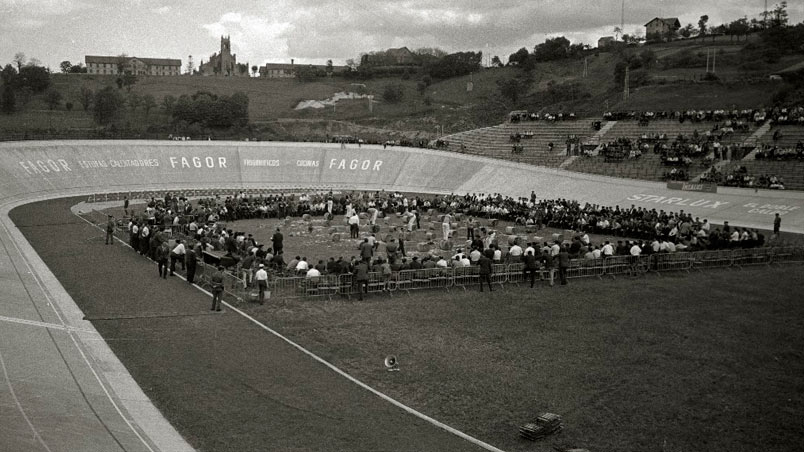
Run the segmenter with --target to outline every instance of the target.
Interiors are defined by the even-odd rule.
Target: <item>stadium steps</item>
[[[743,146],[756,146],[760,144],[760,140],[771,128],[771,123],[769,119],[748,138],[744,141]],[[742,159],[749,159],[753,160],[755,156],[757,149],[756,148]]]

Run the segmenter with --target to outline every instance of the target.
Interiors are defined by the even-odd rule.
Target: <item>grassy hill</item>
[[[597,52],[586,56],[587,74],[583,75],[584,59],[578,59],[539,63],[529,75],[533,82],[516,103],[499,96],[498,81],[524,75],[519,68],[488,68],[469,76],[433,82],[422,94],[417,89],[418,79],[382,78],[359,82],[338,78],[325,78],[310,82],[277,79],[196,77],[141,77],[130,91],[142,95],[151,94],[159,104],[166,95],[178,96],[204,90],[225,96],[240,91],[249,96],[249,117],[253,126],[249,134],[268,139],[316,139],[335,134],[359,134],[377,138],[387,137],[434,138],[439,132],[451,133],[503,122],[506,112],[516,109],[574,112],[582,117],[598,117],[606,110],[666,110],[758,107],[772,105],[774,94],[788,88],[782,83],[768,81],[768,75],[804,65],[802,54],[765,60],[756,50],[757,36],[751,36],[738,42],[726,37],[686,40],[625,48],[614,52]],[[89,113],[83,111],[77,99],[82,85],[96,91],[115,82],[116,76],[80,74],[53,74],[53,84],[75,108],[65,111],[64,103],[54,111],[48,111],[42,95],[34,96],[18,113],[2,116],[0,133],[40,130],[88,130],[96,128]],[[164,133],[170,131],[170,118],[162,108],[154,108],[148,115],[140,108],[125,113],[120,125],[131,129]],[[636,69],[629,100],[623,101],[621,90],[614,85],[615,66],[626,59],[638,58],[647,51],[653,52],[655,58],[649,66]],[[342,101],[334,108],[295,110],[295,106],[302,100],[324,100],[341,91],[356,91],[375,95],[372,110],[366,99]],[[382,95],[388,84],[400,84],[404,94],[400,103],[383,102]],[[707,51],[716,56],[716,81],[704,81]]]

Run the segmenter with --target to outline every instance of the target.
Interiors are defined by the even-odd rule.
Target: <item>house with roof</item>
[[[646,40],[649,41],[665,40],[669,41],[673,38],[681,27],[680,21],[676,18],[661,18],[657,17],[645,24],[646,30]]]
[[[616,43],[616,41],[615,37],[611,36],[606,36],[599,38],[599,39],[597,43],[597,48],[600,49],[605,49],[611,46]]]
[[[124,73],[129,73],[140,76],[176,76],[181,74],[181,59],[152,58],[130,57],[125,55],[115,56],[97,56],[85,55],[85,64],[87,68],[87,73],[91,74],[110,75],[118,75]]]

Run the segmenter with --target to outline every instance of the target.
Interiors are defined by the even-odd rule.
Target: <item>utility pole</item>
[[[709,68],[710,54],[710,50],[711,49],[707,48],[707,52],[706,67],[706,73],[709,73]]]
[[[622,31],[623,34],[624,32],[624,8],[625,0],[622,0],[621,7],[621,23],[620,28]]]
[[[630,67],[626,66],[624,82],[623,101],[627,101],[629,97],[630,92],[629,91],[629,68]]]
[[[584,78],[586,78],[588,75],[588,57],[584,57],[583,77]]]
[[[713,57],[712,66],[712,73],[715,73],[716,54],[716,49],[713,49],[712,53]]]

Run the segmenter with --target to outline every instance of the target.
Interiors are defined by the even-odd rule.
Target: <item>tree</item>
[[[750,30],[750,26],[747,17],[743,17],[728,24],[726,31],[730,35],[731,40],[735,35],[739,41],[740,36],[747,36]]]
[[[331,76],[332,75],[334,71],[333,62],[330,58],[326,63],[326,72],[328,76]]]
[[[621,27],[617,26],[615,26],[613,30],[613,32],[615,36],[615,40],[619,40],[620,35],[624,34],[623,33],[623,31]]]
[[[513,77],[513,78],[497,80],[498,88],[502,97],[509,99],[512,103],[516,104],[520,98],[526,94],[533,82],[532,77]]]
[[[251,66],[252,77],[256,77],[257,75],[258,70],[258,66],[254,65]]]
[[[68,111],[72,111],[72,110],[74,106],[73,102],[69,102],[69,101],[65,103],[65,109]]]
[[[643,66],[648,69],[651,69],[656,61],[657,57],[654,51],[648,48],[642,51],[639,55],[641,61]]]
[[[137,80],[137,76],[129,72],[126,72],[122,77],[122,85],[126,87],[127,91],[129,91],[130,92],[132,87],[136,84]]]
[[[3,86],[2,97],[0,97],[0,108],[3,113],[10,114],[14,112],[16,107],[16,100],[13,88],[10,84],[4,84]]]
[[[32,92],[37,93],[44,92],[51,84],[50,72],[45,67],[26,65],[19,70],[18,85],[23,88],[26,87],[30,88]]]
[[[523,47],[514,53],[509,56],[508,61],[508,65],[523,67],[527,65],[528,61],[530,58],[530,54],[528,50]]]
[[[20,52],[19,52],[14,55],[13,61],[16,63],[17,67],[17,71],[19,72],[26,61],[26,57],[24,53]]]
[[[94,102],[93,115],[96,122],[102,125],[108,125],[114,123],[118,118],[124,105],[124,100],[121,94],[112,87],[108,86],[97,92],[94,98]]]
[[[573,45],[569,40],[562,36],[546,39],[543,44],[539,44],[534,48],[533,57],[536,61],[552,61],[581,55],[585,49],[584,44],[577,44]]]
[[[173,110],[176,103],[176,98],[171,95],[167,95],[163,97],[161,105],[163,109],[164,109],[166,113],[171,114],[173,113]]]
[[[150,94],[147,94],[142,97],[142,101],[146,116],[147,117],[148,117],[150,110],[156,106],[156,102],[154,96]]]
[[[18,73],[16,68],[10,64],[7,64],[0,72],[0,80],[2,80],[3,84],[7,86],[16,86],[17,82]]]
[[[50,110],[54,110],[60,105],[62,98],[62,94],[57,89],[51,88],[46,91],[45,96],[45,102]]]
[[[770,13],[770,27],[782,27],[787,26],[788,23],[787,2],[783,1],[779,4],[775,5],[773,10]]]
[[[62,73],[70,73],[71,71],[72,65],[70,61],[66,60],[60,63],[60,69]]]
[[[127,64],[129,60],[128,56],[124,53],[119,55],[118,55],[116,63],[118,74],[124,74]]]
[[[87,68],[82,65],[84,64],[79,62],[77,65],[73,65],[70,69],[70,73],[87,73]]]
[[[382,97],[386,102],[391,103],[397,103],[401,102],[404,97],[404,90],[401,84],[389,84],[385,86]]]
[[[129,92],[127,102],[132,112],[135,112],[138,107],[143,103],[142,97],[140,96],[135,92]]]
[[[492,57],[491,62],[491,66],[494,67],[503,67],[503,64],[498,55],[497,57],[496,55]]]
[[[705,36],[707,31],[707,24],[709,19],[709,15],[701,15],[698,22],[699,31],[699,35],[701,36]]]
[[[93,90],[86,86],[82,86],[79,91],[79,95],[78,96],[79,102],[82,106],[84,111],[87,111],[92,104],[94,94]]]
[[[679,30],[679,34],[683,37],[685,38],[689,38],[691,36],[694,29],[693,25],[688,23],[687,25]]]

